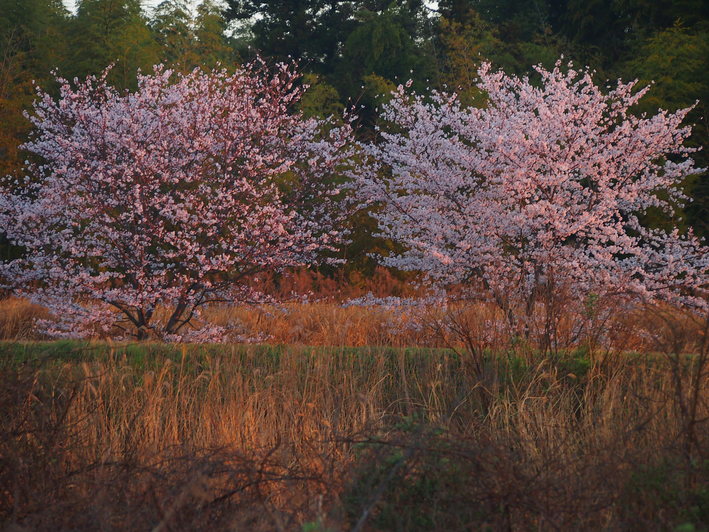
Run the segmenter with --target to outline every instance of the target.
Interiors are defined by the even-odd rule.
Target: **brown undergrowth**
[[[707,530],[709,520],[709,366],[706,322],[678,309],[596,301],[568,302],[573,312],[554,313],[553,336],[548,334],[549,312],[533,316],[527,336],[511,335],[498,308],[482,303],[457,303],[447,307],[343,307],[333,295],[316,302],[270,306],[217,306],[206,309],[203,320],[237,330],[244,337],[267,339],[267,344],[174,345],[155,343],[45,341],[31,324],[46,311],[19,298],[0,300],[0,463],[0,527],[9,530],[296,530],[314,532],[341,530]],[[270,289],[293,290],[281,281]],[[315,283],[302,278],[298,291]],[[332,289],[323,277],[321,291]],[[377,295],[386,295],[387,279]]]
[[[410,346],[452,348],[477,352],[507,350],[523,353],[540,349],[539,335],[531,334],[530,338],[513,338],[506,327],[501,312],[493,305],[482,303],[457,303],[445,309],[435,307],[399,308],[348,306],[332,302],[290,303],[279,305],[218,305],[204,309],[199,325],[206,323],[222,326],[244,341],[273,344],[328,346],[382,346],[405,347]],[[592,319],[569,312],[558,323],[556,329],[557,350],[583,349],[599,357],[609,356],[618,352],[646,352],[654,350],[678,349],[682,352],[692,352],[701,340],[700,327],[695,317],[672,308],[647,306],[628,310],[622,307],[605,309],[602,319]],[[49,340],[34,327],[35,320],[49,317],[46,310],[23,299],[10,297],[0,300],[0,340]],[[659,345],[655,333],[658,327],[674,328],[674,345]]]
[[[612,360],[591,360],[582,353],[526,358],[504,351],[486,358],[487,383],[484,395],[478,392],[482,384],[467,358],[448,350],[365,348],[361,349],[251,346],[182,346],[56,342],[2,345],[0,517],[10,530],[567,530],[607,530],[702,529],[709,518],[709,450],[706,350],[694,355],[618,355]],[[677,330],[658,323],[655,335],[667,341]]]

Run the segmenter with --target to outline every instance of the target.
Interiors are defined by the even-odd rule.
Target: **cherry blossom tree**
[[[106,75],[73,84],[59,77],[60,96],[56,99],[40,90],[31,119],[36,131],[25,147],[39,162],[29,166],[25,179],[7,185],[0,197],[0,230],[25,251],[23,258],[5,264],[1,273],[18,291],[50,309],[56,319],[49,332],[74,336],[107,333],[117,327],[136,337],[184,338],[200,307],[214,301],[247,299],[253,296],[240,282],[251,273],[316,262],[342,238],[338,216],[332,205],[338,194],[330,178],[347,158],[351,129],[348,122],[309,120],[292,111],[304,92],[293,65],[280,64],[270,69],[261,61],[254,61],[231,74],[221,69],[178,74],[159,66],[149,75],[140,75],[136,92],[119,92],[106,83]],[[192,330],[194,338],[208,339],[215,336]]]
[[[536,67],[541,83],[492,71],[488,63],[479,69],[479,88],[489,97],[485,108],[464,107],[455,95],[436,92],[422,97],[400,85],[381,112],[387,126],[379,131],[379,141],[363,147],[370,159],[355,175],[361,196],[371,204],[382,233],[402,243],[406,251],[383,258],[385,264],[406,270],[421,270],[437,283],[465,283],[503,310],[510,324],[519,332],[539,305],[551,308],[564,291],[582,302],[585,295],[622,294],[633,298],[668,299],[706,309],[708,251],[692,234],[648,228],[641,223],[644,213],[657,209],[672,217],[685,198],[680,187],[686,177],[697,172],[690,154],[695,150],[683,144],[691,129],[681,124],[689,109],[636,117],[629,110],[648,91],[620,81],[606,93],[594,84],[591,72],[557,64],[551,71]]]

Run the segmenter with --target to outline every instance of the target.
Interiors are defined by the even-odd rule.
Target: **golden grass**
[[[207,308],[202,319],[234,329],[246,337],[267,337],[269,345],[196,345],[18,342],[41,339],[31,324],[47,312],[21,299],[0,300],[0,339],[0,370],[0,520],[12,530],[432,530],[511,529],[644,530],[700,527],[709,522],[709,365],[706,323],[671,307],[602,307],[592,319],[569,313],[560,316],[555,333],[560,350],[542,352],[533,332],[528,339],[511,339],[498,309],[486,304],[460,304],[453,307],[399,310],[342,306],[336,303],[287,304],[284,309],[272,307],[220,306]]]
[[[0,299],[0,339],[10,339],[19,340],[36,338],[37,334],[34,328],[34,321],[39,318],[48,318],[48,312],[40,306],[31,303],[25,299],[16,297],[8,297]]]
[[[467,338],[480,349],[498,350],[534,350],[539,347],[534,334],[525,345],[511,345],[509,332],[500,311],[493,305],[481,303],[459,303],[447,308],[411,308],[395,309],[376,307],[343,306],[336,302],[315,302],[311,303],[289,303],[279,306],[259,305],[217,305],[205,308],[198,326],[207,323],[222,326],[247,340],[254,339],[259,343],[324,346],[405,346],[470,348]],[[604,308],[604,318],[596,321],[587,320],[580,335],[578,330],[583,318],[572,312],[564,313],[557,326],[557,340],[562,350],[581,348],[595,352],[609,354],[620,352],[646,352],[658,349],[692,353],[702,341],[701,320],[689,314],[667,306],[648,306],[629,311],[622,308]],[[34,320],[49,318],[46,310],[21,298],[0,299],[0,340],[40,340],[47,339],[34,328]]]
[[[547,529],[669,529],[707,517],[708,440],[707,368],[677,357],[619,357],[610,364],[577,359],[538,359],[531,364],[502,356],[488,361],[488,395],[479,394],[481,382],[465,360],[448,351],[287,348],[280,350],[255,346],[185,347],[167,356],[162,346],[127,347],[91,344],[73,349],[95,351],[97,356],[46,358],[42,346],[2,345],[5,356],[29,350],[40,357],[2,365],[0,517],[27,530],[235,530],[301,530],[304,524],[315,530],[347,530],[362,522],[368,530]],[[698,404],[692,418],[680,407],[695,396]]]

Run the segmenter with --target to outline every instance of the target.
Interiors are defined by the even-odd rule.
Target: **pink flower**
[[[58,100],[40,91],[31,117],[36,133],[24,147],[42,161],[28,168],[28,180],[13,191],[0,193],[0,224],[12,241],[26,250],[24,257],[3,266],[1,272],[19,290],[51,309],[67,334],[82,335],[91,330],[119,328],[140,336],[180,337],[197,309],[211,301],[239,299],[238,285],[245,275],[267,268],[274,270],[321,260],[321,251],[338,243],[336,230],[340,220],[331,207],[328,178],[349,154],[351,127],[306,118],[290,111],[302,95],[294,67],[279,63],[271,71],[258,59],[231,74],[223,70],[177,74],[158,65],[152,74],[140,76],[136,92],[122,94],[106,84],[105,76],[91,77],[74,87],[61,78]],[[284,172],[290,172],[287,198],[279,185]],[[156,318],[158,306],[171,309],[164,321]]]

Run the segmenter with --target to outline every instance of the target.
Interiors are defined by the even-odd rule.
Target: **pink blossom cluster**
[[[625,294],[644,299],[667,299],[707,309],[709,258],[706,247],[692,234],[648,228],[640,220],[651,208],[675,217],[677,206],[686,200],[680,188],[686,177],[698,172],[690,155],[696,150],[684,145],[691,128],[681,125],[689,109],[647,117],[632,115],[631,108],[648,91],[620,81],[606,93],[594,84],[591,72],[557,64],[551,71],[536,66],[541,83],[493,71],[488,63],[479,70],[479,87],[488,96],[485,108],[463,107],[456,95],[437,92],[421,96],[400,85],[382,110],[378,141],[361,146],[369,161],[354,171],[355,187],[361,198],[372,206],[382,234],[404,244],[406,251],[382,258],[385,265],[427,273],[434,282],[482,285],[482,295],[504,309],[512,321],[524,321],[539,303],[547,303],[562,289],[574,291],[582,301],[586,294]]]
[[[371,291],[363,296],[345,301],[342,305],[343,308],[354,307],[376,307],[384,309],[412,309],[430,307],[436,307],[440,309],[446,309],[449,299],[446,294],[440,291],[436,291],[432,295],[421,297],[405,297],[393,296],[377,297]]]
[[[432,290],[429,295],[417,297],[404,297],[394,296],[378,297],[370,292],[360,297],[347,300],[343,302],[342,307],[362,307],[371,309],[378,313],[388,334],[394,336],[405,334],[411,332],[424,332],[434,326],[437,319],[434,315],[447,312],[449,308],[450,298],[443,290]]]
[[[0,191],[0,230],[25,251],[25,256],[2,266],[1,276],[20,292],[49,308],[58,320],[50,332],[75,336],[90,335],[120,328],[140,338],[151,336],[171,338],[182,335],[198,307],[209,303],[243,298],[239,282],[254,272],[314,263],[342,240],[341,217],[334,206],[341,193],[331,182],[352,149],[350,121],[306,119],[294,110],[305,89],[292,65],[280,64],[270,68],[256,60],[232,73],[222,69],[179,74],[158,65],[150,75],[139,75],[137,91],[121,93],[108,85],[105,74],[72,84],[59,77],[60,91],[58,98],[39,90],[31,120],[35,127],[34,137],[23,147],[40,162],[28,166],[27,177],[6,184]]]

